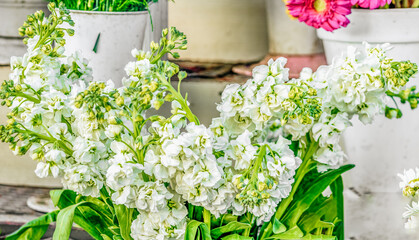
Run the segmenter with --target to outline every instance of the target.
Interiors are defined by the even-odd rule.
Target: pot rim
[[[87,15],[139,15],[148,14],[148,12],[147,10],[139,11],[121,12],[100,11],[95,11],[77,10],[73,10],[69,9],[70,13],[82,14]]]
[[[413,8],[404,8],[402,9],[378,9],[373,10],[365,9],[353,9],[354,11],[348,17],[351,22],[347,27],[338,29],[333,32],[328,32],[323,29],[319,29],[316,31],[319,38],[323,40],[343,42],[358,42],[367,41],[371,43],[381,43],[385,42],[394,43],[419,43],[419,32],[417,32],[415,26],[411,24],[406,24],[412,22],[412,19],[415,20],[419,19],[419,9]]]
[[[386,13],[395,12],[399,13],[412,12],[419,12],[419,8],[398,8],[380,9],[368,9],[356,8],[352,8],[351,10],[353,14],[355,12],[362,13],[360,12],[364,13],[371,12],[372,14],[377,13]],[[350,15],[351,14],[347,15],[350,16]]]

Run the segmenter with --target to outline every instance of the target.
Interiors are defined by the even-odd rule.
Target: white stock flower
[[[111,166],[107,169],[106,178],[106,184],[113,190],[117,191],[126,186],[134,185],[138,185],[143,183],[143,181],[140,177],[142,172],[143,166],[137,163],[121,163],[117,160],[115,163],[110,165]]]
[[[63,179],[63,186],[68,189],[75,191],[75,192],[85,196],[100,197],[99,191],[103,186],[103,178],[97,169],[90,167],[86,165],[79,164],[75,164],[65,170]]]
[[[247,169],[250,165],[251,161],[255,158],[255,155],[257,151],[257,147],[253,146],[251,142],[251,139],[252,135],[249,131],[245,130],[244,133],[237,137],[237,139],[231,141],[230,144],[229,148],[226,150],[225,154],[234,161],[234,169],[238,170],[242,170]]]
[[[402,180],[399,185],[402,190],[403,190],[403,194],[406,196],[414,196],[418,193],[419,189],[419,168],[415,168],[417,169],[412,169],[404,170],[404,174],[398,174],[398,175],[401,179]]]
[[[129,62],[125,67],[124,69],[127,75],[129,76],[144,77],[150,74],[151,70],[154,66],[154,64],[151,64],[149,60],[150,59],[144,59],[142,60],[133,62]],[[124,86],[128,86],[130,85],[126,85]],[[127,84],[128,82],[124,83]]]
[[[344,113],[339,113],[332,115],[326,112],[323,112],[318,122],[314,124],[312,128],[313,138],[318,141],[321,147],[325,147],[329,145],[335,145],[339,143],[340,137],[342,132],[348,127],[352,125],[348,118],[348,114]]]
[[[76,161],[76,162],[86,164],[92,163],[90,164],[96,163],[101,159],[103,159],[107,157],[107,149],[105,145],[101,142],[97,141],[92,141],[85,139],[81,137],[77,137],[74,142],[74,153],[73,155]]]
[[[104,132],[107,137],[112,139],[113,138],[114,138],[120,134],[123,128],[122,126],[118,125],[113,125],[111,124],[106,127],[105,132]]]
[[[405,224],[405,228],[408,229],[413,230],[419,228],[419,216],[411,216]]]
[[[299,140],[306,135],[307,132],[312,128],[313,124],[302,124],[297,120],[299,119],[291,119],[293,120],[289,120],[283,127],[283,131],[285,135],[291,135],[293,141]]]
[[[167,188],[165,187],[163,183],[157,181],[155,182],[146,182],[138,188],[137,193],[137,198],[135,202],[137,209],[144,211],[157,213],[163,209],[167,205],[167,201],[173,197],[173,194],[169,192]]]
[[[330,147],[325,147],[319,148],[315,154],[314,155],[314,160],[315,160],[320,163],[317,168],[319,172],[324,172],[330,169],[336,169],[340,167],[344,162],[347,158],[346,154],[342,151],[341,147],[337,144]]]
[[[137,218],[132,222],[131,229],[131,237],[135,240],[144,240],[142,239],[156,240],[183,239],[185,233],[187,221],[187,217],[188,211],[182,201],[178,195],[174,195],[172,198],[167,200],[164,208],[161,209],[157,212],[149,212],[141,211]]]
[[[369,46],[365,46],[359,50],[353,47],[348,47],[347,53],[339,58],[334,59],[332,65],[319,68],[317,72],[313,74],[313,81],[309,84],[317,89],[319,96],[323,98],[324,107],[332,109],[337,108],[339,111],[348,113],[350,119],[354,114],[359,115],[360,120],[365,123],[370,123],[378,113],[382,113],[384,106],[385,87],[382,80],[381,65],[384,60],[380,46],[369,50]]]

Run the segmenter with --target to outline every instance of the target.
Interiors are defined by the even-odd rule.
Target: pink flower
[[[299,19],[300,22],[304,22],[308,25],[312,26],[316,28],[322,28],[328,31],[332,31],[341,27],[345,27],[350,23],[346,16],[351,13],[351,6],[352,8],[351,0],[289,0],[287,3],[287,7],[289,11],[290,15]]]
[[[391,0],[351,0],[351,4],[354,5],[358,4],[360,6],[358,7],[364,8],[375,9],[387,5],[385,4],[389,4],[393,1]]]

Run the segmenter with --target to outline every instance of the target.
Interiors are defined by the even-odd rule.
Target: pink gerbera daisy
[[[351,6],[352,8],[351,0],[289,0],[287,3],[287,7],[291,15],[299,19],[300,22],[304,22],[308,25],[312,26],[316,28],[322,28],[328,31],[332,31],[341,27],[345,27],[350,23],[346,16],[351,13]]]
[[[358,4],[360,6],[358,7],[364,8],[375,9],[387,5],[385,4],[389,4],[393,1],[391,0],[351,0],[351,4],[354,5]]]

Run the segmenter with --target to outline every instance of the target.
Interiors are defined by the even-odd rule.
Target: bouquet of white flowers
[[[214,119],[209,127],[202,125],[189,108],[187,98],[180,93],[180,82],[187,76],[176,65],[160,59],[167,53],[178,58],[177,50],[186,49],[186,37],[174,28],[164,30],[160,42],[151,44],[151,52],[131,51],[136,60],[126,65],[127,77],[123,79],[123,87],[115,88],[112,82],[93,81],[88,63],[80,54],[64,55],[64,33],[73,34],[72,30],[63,27],[62,23],[73,24],[66,10],[56,9],[53,3],[48,6],[52,13],[47,19],[41,11],[31,15],[20,30],[28,46],[28,52],[22,57],[12,57],[10,80],[3,83],[0,93],[3,103],[11,109],[7,125],[0,126],[1,139],[17,154],[28,154],[39,163],[35,172],[40,177],[52,176],[61,178],[65,190],[51,190],[51,198],[59,209],[27,223],[6,239],[40,239],[51,222],[57,221],[53,239],[68,239],[73,221],[84,229],[95,239],[159,239],[255,239],[343,239],[343,187],[341,175],[354,165],[344,165],[345,155],[339,146],[339,138],[356,114],[365,124],[371,122],[377,114],[385,113],[388,117],[401,117],[400,109],[386,106],[386,98],[398,98],[416,108],[418,96],[412,88],[401,90],[417,70],[416,63],[391,61],[385,54],[386,46],[371,47],[367,45],[361,50],[352,48],[329,66],[323,66],[316,73],[304,68],[299,79],[289,79],[285,57],[254,69],[253,77],[243,85],[235,84],[229,85],[222,94],[222,101],[217,107],[221,116]],[[171,116],[151,115],[146,110],[159,108],[166,102],[171,102]],[[176,75],[179,81],[176,89],[171,79]],[[332,191],[329,196],[321,194],[328,188]]]

